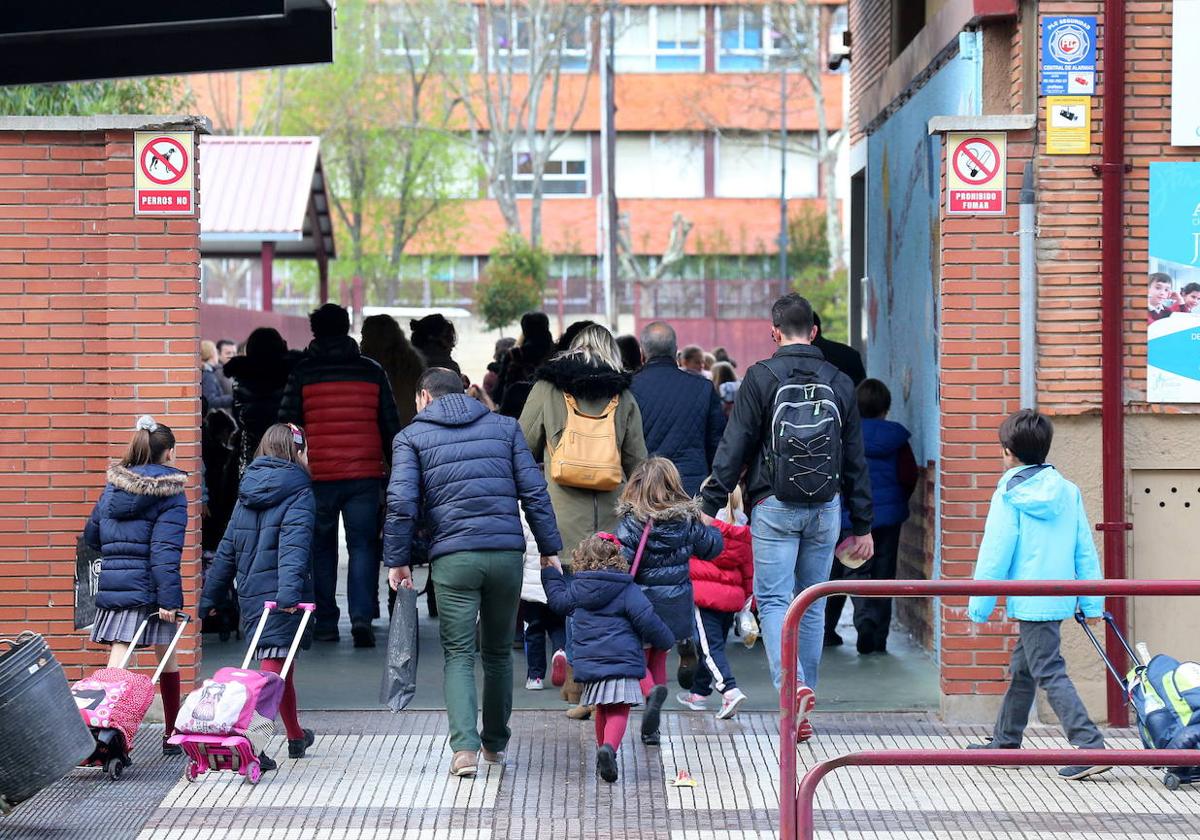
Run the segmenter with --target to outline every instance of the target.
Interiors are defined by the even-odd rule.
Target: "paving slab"
[[[503,768],[482,768],[477,780],[452,779],[446,772],[449,755],[443,712],[306,712],[304,722],[319,732],[309,758],[289,761],[280,736],[269,747],[281,766],[256,787],[230,775],[209,775],[192,784],[181,779],[183,761],[156,755],[161,728],[147,725],[139,735],[134,764],[117,783],[92,770],[77,770],[0,821],[0,837],[15,840],[109,840],[186,840],[217,837],[244,840],[498,840],[503,837],[562,840],[769,840],[778,828],[776,717],[751,711],[725,723],[695,712],[664,714],[662,747],[646,749],[636,739],[637,714],[619,756],[620,781],[607,786],[595,777],[593,727],[544,710],[515,712],[508,762]],[[1063,782],[1049,769],[944,768],[846,768],[828,776],[817,796],[817,836],[823,840],[862,838],[885,840],[993,838],[1000,840],[1155,837],[1200,838],[1200,786],[1170,793],[1152,770],[1124,768],[1086,782]],[[816,740],[797,749],[801,767],[851,750],[905,747],[953,747],[985,734],[982,727],[946,727],[926,714],[818,714]],[[1030,732],[1029,747],[1063,746],[1059,732],[1039,727]],[[1106,733],[1114,748],[1140,748],[1132,731]],[[670,786],[681,769],[698,781],[694,789]]]

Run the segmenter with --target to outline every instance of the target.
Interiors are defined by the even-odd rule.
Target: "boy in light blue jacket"
[[[1054,430],[1048,418],[1024,409],[1006,418],[999,430],[1006,470],[993,496],[976,565],[975,580],[1095,580],[1103,577],[1079,488],[1046,463]],[[1101,618],[1104,606],[1102,596],[1008,596],[1007,617],[1019,623],[1019,640],[1011,659],[1011,679],[990,743],[968,745],[972,748],[1020,748],[1038,686],[1045,690],[1070,742],[1078,748],[1103,749],[1103,737],[1089,716],[1069,676],[1061,652],[1061,621],[1073,617],[1078,606],[1088,618]],[[996,596],[975,596],[969,600],[968,615],[973,622],[987,623],[996,605]],[[1106,766],[1081,765],[1063,768],[1058,772],[1063,779],[1078,780],[1112,769]]]

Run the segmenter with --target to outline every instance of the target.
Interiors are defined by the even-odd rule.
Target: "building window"
[[[565,137],[546,163],[542,181],[542,191],[544,195],[587,195],[589,191],[590,177],[588,137],[580,135]],[[517,194],[526,195],[532,193],[533,173],[532,155],[525,151],[514,152],[514,179]]]
[[[781,153],[778,134],[733,134],[722,134],[717,141],[715,188],[717,197],[760,198],[778,198],[780,193],[780,173]],[[787,189],[789,198],[813,197],[818,194],[819,169],[811,136],[790,135],[787,162]]]
[[[703,68],[704,40],[704,12],[701,6],[626,7],[618,9],[616,53],[616,68],[618,72],[700,72]]]
[[[442,57],[447,65],[458,62],[461,69],[474,69],[478,62],[478,50],[476,42],[477,14],[475,10],[468,10],[460,25],[447,26],[443,24],[436,25],[428,19],[417,20],[411,11],[399,4],[380,4],[375,8],[376,42],[381,68],[397,70],[413,68],[424,69],[429,61],[428,45],[444,37],[446,32],[453,32],[458,40]]]
[[[833,9],[829,24],[827,38],[827,62],[831,62],[836,56],[849,56],[849,49],[845,43],[845,36],[848,30],[848,6],[838,6]],[[848,61],[841,61],[836,72],[848,73]]]
[[[618,133],[616,145],[616,189],[618,197],[633,198],[698,198],[704,196],[704,144],[702,135],[693,133],[670,134],[658,133],[645,134],[633,133]]]
[[[531,40],[533,36],[533,26],[526,10],[514,9],[511,17],[501,9],[492,13],[492,44],[495,57],[502,67],[508,65],[515,70],[527,72],[530,68]],[[561,23],[565,32],[565,41],[561,53],[561,71],[566,72],[588,72],[590,65],[590,19],[581,7],[569,5],[562,12],[562,21],[556,19],[543,21],[543,25],[556,25]],[[544,36],[546,41],[541,50],[546,51],[553,49],[548,37]],[[557,12],[552,11],[544,13],[551,18],[556,18]]]
[[[797,45],[789,47],[785,36],[773,28],[771,18],[771,9],[762,6],[748,7],[717,7],[717,71],[722,72],[757,72],[779,69],[782,60],[788,59],[793,49],[803,49]],[[797,21],[786,29],[795,32]]]
[[[892,29],[893,36],[892,61],[898,57],[924,27],[926,20],[926,14],[925,3],[915,3],[904,0],[892,0]]]

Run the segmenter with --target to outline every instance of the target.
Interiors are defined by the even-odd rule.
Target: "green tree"
[[[443,248],[452,239],[458,223],[454,199],[476,187],[464,151],[467,146],[450,131],[458,103],[441,94],[444,54],[422,48],[423,35],[409,31],[400,6],[352,0],[339,4],[335,63],[289,71],[280,78],[283,107],[282,127],[286,133],[321,135],[323,164],[332,189],[331,202],[349,242],[349,260],[340,260],[334,276],[362,276],[371,301],[390,306],[401,301],[400,267],[405,254],[416,238]]]
[[[519,235],[508,233],[491,253],[481,281],[476,285],[475,298],[479,315],[490,329],[500,330],[516,321],[525,313],[539,309],[542,305],[548,275],[549,257],[545,251],[532,246]]]
[[[181,80],[176,78],[151,77],[147,78],[95,81],[91,82],[42,84],[0,87],[0,115],[77,116],[100,114],[132,114],[177,112],[185,109],[190,104],[184,92]]]
[[[795,291],[807,298],[821,318],[823,335],[834,341],[846,342],[848,337],[847,273],[844,268],[831,272],[829,268],[830,256],[826,217],[810,208],[806,208],[789,219],[788,228],[789,264],[793,278],[792,285]]]

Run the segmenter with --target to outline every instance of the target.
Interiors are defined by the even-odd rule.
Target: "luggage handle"
[[[1088,623],[1082,609],[1077,609],[1074,617],[1085,633],[1097,651],[1108,670],[1125,692],[1131,689],[1125,677],[1119,673],[1104,649],[1102,644]],[[1138,672],[1144,670],[1146,665],[1138,654],[1133,650],[1125,637],[1116,625],[1115,620],[1110,612],[1104,611],[1101,616],[1110,630],[1120,642]]]
[[[177,620],[177,629],[171,641],[167,647],[165,654],[160,660],[158,665],[152,677],[152,685],[158,683],[164,670],[166,664],[174,654],[191,618],[188,614],[182,611],[176,611],[175,616]]]
[[[302,603],[296,605],[303,613],[300,625],[288,653],[283,670],[280,676],[285,679],[312,613],[315,609],[315,603]],[[243,670],[248,669],[271,610],[278,608],[276,601],[267,601],[247,650],[241,666]]]
[[[157,609],[146,616],[135,631],[124,656],[118,666],[122,669],[126,669],[135,652],[151,618],[157,617]],[[176,636],[170,644],[168,656],[164,658],[164,662],[174,651],[174,647],[181,634],[178,630]],[[182,619],[184,624],[191,619],[181,611],[175,611],[176,620]],[[155,675],[155,682],[159,678],[162,663]]]

